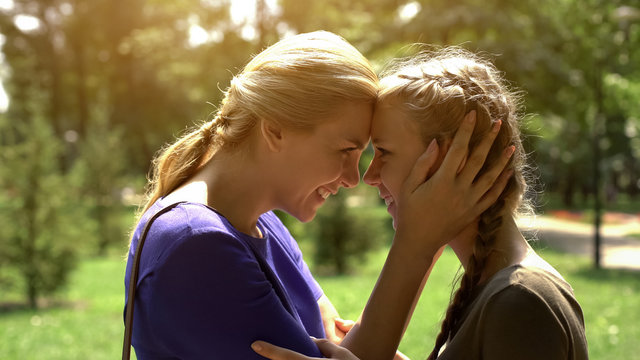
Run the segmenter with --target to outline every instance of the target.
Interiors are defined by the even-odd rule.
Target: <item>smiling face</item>
[[[304,222],[309,221],[314,217],[318,208],[323,204],[327,197],[338,192],[341,187],[355,187],[360,179],[358,164],[361,154],[369,139],[373,106],[367,102],[356,102],[345,104],[338,108],[334,116],[323,120],[310,132],[288,131],[283,135],[283,147],[284,161],[281,169],[273,169],[282,173],[279,190],[275,197],[281,199],[278,207]]]
[[[397,202],[403,182],[407,178],[417,159],[426,149],[425,145],[420,135],[421,133],[417,123],[396,108],[392,101],[377,103],[371,127],[371,138],[375,153],[372,161],[364,176],[364,182],[379,189],[379,196],[385,200],[388,211],[392,217],[394,229],[397,222]]]

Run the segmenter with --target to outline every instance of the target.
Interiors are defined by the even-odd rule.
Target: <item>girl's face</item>
[[[394,106],[391,101],[377,103],[375,110],[371,128],[371,138],[375,153],[372,161],[364,176],[364,182],[379,189],[379,194],[387,205],[387,210],[393,218],[393,226],[396,227],[397,219],[398,200],[402,184],[409,174],[417,159],[426,149],[420,135],[420,130],[417,124]]]
[[[310,221],[315,215],[317,210],[331,194],[336,194],[341,187],[355,187],[358,183],[360,178],[358,163],[362,152],[368,142],[370,130],[373,106],[366,102],[354,102],[345,104],[336,109],[336,115],[322,121],[310,132],[287,132],[286,139],[283,143],[284,161],[281,169],[272,169],[281,172],[279,189],[275,196],[279,203],[277,207],[287,212],[303,222]]]

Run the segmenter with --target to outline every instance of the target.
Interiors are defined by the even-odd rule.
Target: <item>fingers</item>
[[[489,208],[499,197],[505,188],[509,180],[513,174],[513,170],[509,169],[502,172],[489,191],[486,192],[476,205],[476,213],[479,214]]]
[[[474,185],[479,191],[480,194],[483,194],[487,191],[492,187],[496,180],[504,171],[509,161],[515,150],[515,146],[511,145],[505,149],[499,159],[493,164],[491,168],[484,173],[479,179],[477,179]]]
[[[251,344],[252,349],[257,353],[262,356],[272,360],[311,360],[311,358],[288,349],[282,348],[263,341],[256,341]]]
[[[457,171],[467,154],[469,142],[475,125],[476,115],[476,111],[471,111],[464,118],[452,141],[451,146],[441,166],[443,174],[453,179],[456,175]]]
[[[487,156],[500,129],[502,122],[498,119],[494,124],[490,132],[485,136],[483,138],[479,145],[475,148],[460,175],[461,180],[468,184],[473,182],[476,176],[484,164]]]
[[[355,324],[356,323],[352,320],[346,320],[338,318],[335,319],[335,324],[338,330],[339,330],[346,334],[347,333],[352,329]]]
[[[423,154],[419,157],[410,173],[405,181],[405,188],[410,192],[412,192],[425,181],[430,170],[438,158],[438,146],[437,142],[434,138]]]
[[[337,360],[360,360],[348,350],[325,339],[313,339],[317,346],[325,357]]]

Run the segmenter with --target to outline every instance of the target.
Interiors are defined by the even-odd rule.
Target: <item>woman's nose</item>
[[[352,156],[353,160],[348,161],[343,168],[342,182],[343,186],[349,188],[357,186],[360,180],[360,175],[358,167],[358,163],[359,157],[357,156]]]
[[[376,157],[374,157],[364,175],[363,180],[366,184],[373,186],[375,186],[379,184],[380,180],[380,175],[379,177],[380,169],[379,162]]]

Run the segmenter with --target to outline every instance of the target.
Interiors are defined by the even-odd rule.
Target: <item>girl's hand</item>
[[[282,348],[263,341],[255,341],[251,346],[255,352],[262,356],[272,360],[322,360],[319,358],[312,358],[288,349]],[[312,339],[316,344],[325,357],[336,360],[360,360],[348,350],[333,343],[326,339]]]
[[[432,142],[427,150],[417,161],[413,169],[405,181],[398,210],[398,221],[395,241],[401,243],[417,253],[432,257],[439,248],[455,237],[459,232],[476,219],[480,214],[494,203],[504,189],[512,172],[502,172],[513,152],[514,147],[508,147],[496,164],[476,180],[477,175],[484,163],[487,155],[500,128],[500,121],[495,125],[493,129],[469,155],[468,144],[475,125],[475,111],[471,111],[464,119],[453,140],[440,168],[427,180],[428,175],[438,156],[438,147],[436,141]]]

